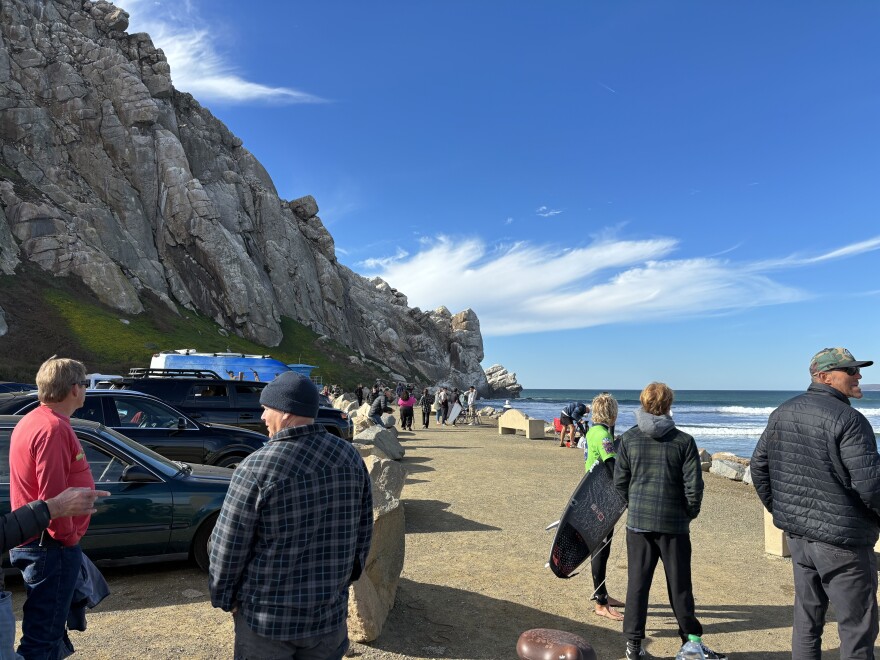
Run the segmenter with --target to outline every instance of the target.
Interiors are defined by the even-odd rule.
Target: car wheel
[[[221,467],[233,468],[237,467],[240,462],[246,457],[242,455],[230,455],[225,457],[216,463],[216,466]]]
[[[210,537],[220,513],[215,513],[207,518],[201,525],[194,536],[191,553],[193,559],[199,568],[207,573],[209,565]]]

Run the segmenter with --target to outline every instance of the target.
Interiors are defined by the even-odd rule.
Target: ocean
[[[726,451],[749,458],[766,424],[769,414],[780,404],[801,391],[691,390],[676,390],[672,411],[677,426],[694,437],[698,446],[711,452]],[[533,418],[543,419],[551,423],[559,414],[563,405],[573,401],[581,401],[589,404],[601,390],[523,389],[520,399],[510,399],[510,405]],[[619,404],[620,411],[615,431],[618,435],[635,424],[635,411],[639,406],[639,390],[612,390]],[[852,399],[850,403],[867,417],[876,433],[880,433],[880,391],[869,391],[859,400]],[[490,406],[500,409],[506,401],[502,399],[480,400],[477,407]]]

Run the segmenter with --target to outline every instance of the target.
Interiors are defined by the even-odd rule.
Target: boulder
[[[754,482],[752,482],[750,466],[748,467],[747,467],[742,477],[742,481],[744,484],[748,484],[750,485]]]
[[[358,433],[354,437],[354,442],[365,445],[371,445],[377,447],[390,459],[397,460],[403,458],[405,452],[392,429],[382,428],[374,425]]]
[[[404,509],[400,497],[406,478],[406,470],[402,465],[391,460],[370,456],[364,459],[372,482],[374,527],[372,544],[363,574],[350,588],[348,627],[350,638],[357,642],[370,642],[378,637],[390,611],[393,607],[397,588],[405,557],[405,524]]]
[[[713,459],[712,464],[710,469],[710,473],[725,477],[732,480],[738,481],[742,481],[747,466],[745,466],[740,463],[723,459]]]
[[[712,464],[712,458],[708,451],[704,449],[699,449],[699,453],[698,453],[701,464],[701,468],[703,472],[709,472]]]
[[[518,398],[523,388],[516,380],[516,374],[510,372],[500,364],[495,364],[488,368],[485,373],[489,391],[486,398]]]
[[[719,460],[726,460],[726,461],[738,463],[744,466],[748,466],[750,462],[750,459],[741,457],[729,452],[717,452],[711,455],[712,461]]]
[[[374,445],[360,443],[356,441],[351,444],[360,454],[362,458],[366,458],[372,456],[383,459],[388,459],[389,457],[379,448]]]
[[[350,586],[349,613],[347,621],[349,636],[354,642],[365,643],[375,640],[380,634],[385,621],[393,606],[405,556],[405,520],[403,504],[398,499],[389,510],[382,511],[374,510],[374,527],[372,544],[365,569],[360,578]]]

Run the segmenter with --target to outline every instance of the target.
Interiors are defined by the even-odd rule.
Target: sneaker
[[[701,647],[706,660],[728,660],[728,655],[714,651],[701,642]]]
[[[643,659],[647,658],[646,651],[642,648],[636,649],[632,649],[627,646],[625,656],[626,660],[636,660]]]

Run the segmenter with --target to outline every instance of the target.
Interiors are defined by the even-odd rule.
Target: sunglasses
[[[860,375],[860,367],[842,367],[840,368],[831,369],[831,371],[841,371],[845,373],[850,376]]]

